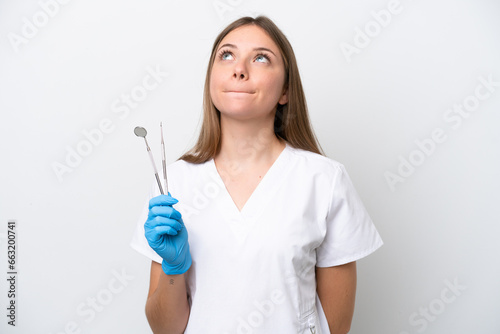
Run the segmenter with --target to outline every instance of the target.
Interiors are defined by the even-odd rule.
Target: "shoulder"
[[[203,163],[193,163],[187,162],[183,160],[178,160],[170,164],[167,168],[167,172],[169,183],[172,183],[172,185],[181,186],[184,188],[200,184],[201,183],[206,183],[215,168],[213,162],[213,160],[209,160]]]
[[[340,173],[345,173],[345,168],[343,164],[335,160],[320,154],[297,148],[288,145],[288,149],[290,153],[293,165],[301,171],[316,174],[318,173],[325,174],[332,176],[338,175]]]
[[[213,162],[210,160],[204,163],[198,164],[190,163],[183,160],[178,160],[168,165],[167,169],[168,189],[174,197],[180,201],[185,201],[190,197],[195,195],[197,191],[202,190],[211,182],[210,175],[211,170],[210,165]]]

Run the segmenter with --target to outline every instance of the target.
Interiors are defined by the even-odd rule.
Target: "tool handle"
[[[155,177],[157,181],[159,188],[161,194],[164,194],[163,188],[161,184],[161,182],[159,178],[158,173],[154,159],[150,149],[148,145],[148,154],[150,158],[155,175]]]

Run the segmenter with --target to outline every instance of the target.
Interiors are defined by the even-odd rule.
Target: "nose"
[[[243,73],[236,73],[236,72],[233,74],[234,78],[242,80],[246,79],[245,78],[245,74]]]
[[[244,80],[248,79],[248,72],[246,66],[243,62],[239,62],[237,63],[236,63],[234,68],[233,77],[234,78],[238,80]]]

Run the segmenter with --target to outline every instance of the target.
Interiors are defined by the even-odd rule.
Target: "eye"
[[[256,62],[269,63],[270,63],[270,59],[268,55],[264,54],[258,54],[255,59]]]
[[[219,58],[222,60],[231,60],[233,59],[233,55],[230,51],[226,50],[221,50],[219,54]]]

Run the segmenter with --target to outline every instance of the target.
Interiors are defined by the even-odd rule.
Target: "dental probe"
[[[168,188],[167,174],[166,165],[166,154],[164,141],[163,134],[162,122],[160,122],[161,136],[162,157],[163,177],[164,177],[165,189],[166,194],[168,194],[169,193]]]

